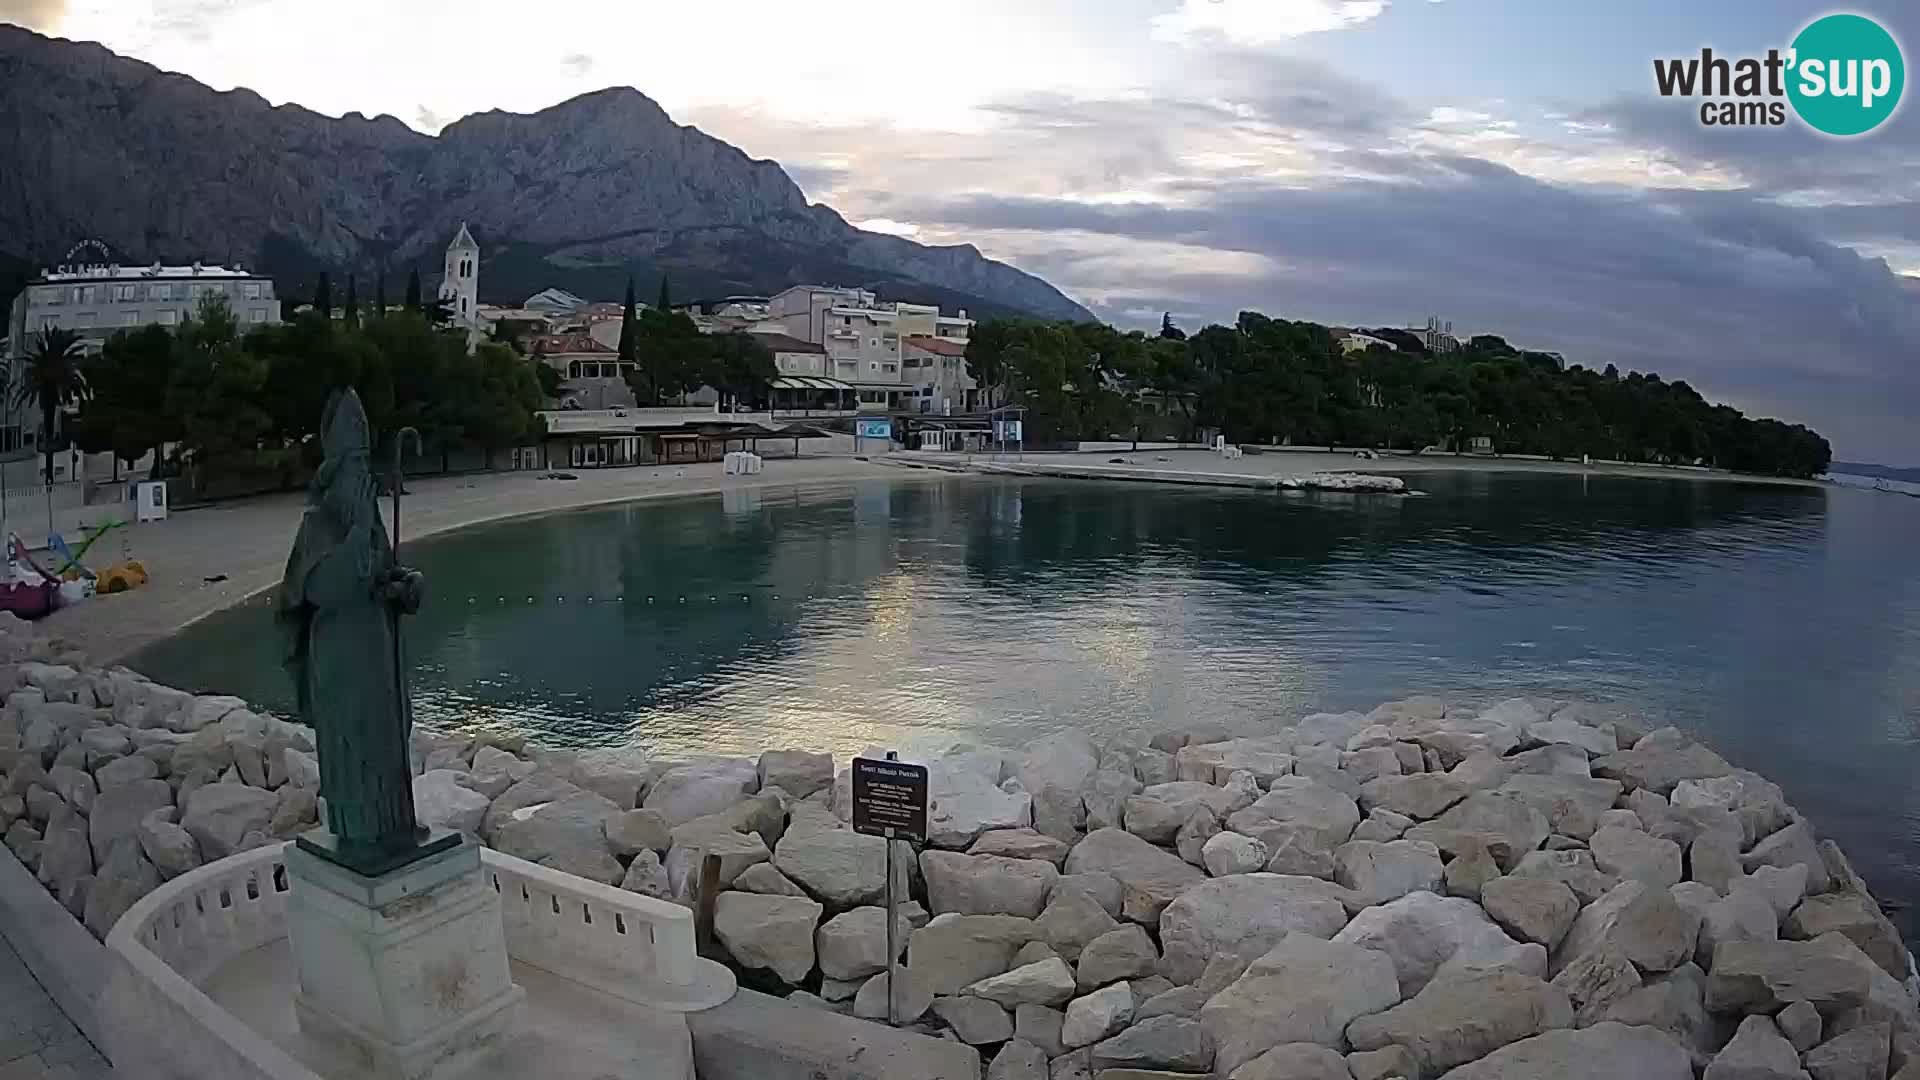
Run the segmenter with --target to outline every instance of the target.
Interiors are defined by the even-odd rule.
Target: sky
[[[1782,0],[1619,0],[1579,4],[1532,0],[843,0],[827,7],[738,0],[667,3],[650,0],[330,0],[0,0],[0,19],[108,47],[224,89],[241,86],[331,115],[388,113],[428,133],[472,111],[533,111],[611,84],[637,87],[682,121],[783,165],[806,194],[862,226],[934,243],[963,243],[1042,276],[1116,325],[1153,327],[1165,311],[1190,330],[1246,310],[1341,325],[1414,325],[1432,316],[1588,365],[1657,372],[1753,413],[1807,423],[1829,437],[1839,458],[1920,466],[1920,112],[1909,105],[1867,137],[1836,141],[1800,125],[1722,130],[1701,125],[1695,104],[1656,95],[1654,58],[1764,54],[1833,5]],[[1920,5],[1867,0],[1844,8],[1875,17],[1903,42],[1920,42]]]

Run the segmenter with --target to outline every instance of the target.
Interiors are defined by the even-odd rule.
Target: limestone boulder
[[[159,767],[153,759],[145,756],[134,755],[111,759],[97,767],[94,775],[98,787],[101,791],[141,780],[159,778]]]
[[[1345,1061],[1352,1080],[1408,1080],[1419,1075],[1419,1068],[1410,1051],[1396,1045],[1372,1051],[1357,1051],[1346,1056]]]
[[[1265,869],[1270,856],[1266,845],[1257,839],[1233,832],[1220,832],[1209,838],[1202,846],[1202,861],[1209,874],[1215,877],[1256,872]]]
[[[1622,792],[1622,786],[1618,781],[1557,774],[1527,774],[1510,776],[1497,790],[1525,802],[1546,819],[1551,832],[1584,840],[1595,832],[1601,815],[1608,812]]]
[[[1411,775],[1383,776],[1365,783],[1360,787],[1359,804],[1365,810],[1385,809],[1421,822],[1436,817],[1467,796],[1472,791],[1466,784],[1443,773],[1415,773]]]
[[[1437,847],[1412,839],[1382,843],[1362,840],[1349,842],[1336,849],[1334,882],[1351,890],[1366,904],[1383,903],[1417,891],[1433,892],[1441,887],[1444,871]]]
[[[1694,955],[1699,962],[1710,963],[1715,949],[1722,943],[1737,941],[1773,941],[1779,938],[1779,925],[1770,904],[1757,888],[1745,887],[1725,897],[1718,897],[1705,905],[1701,913],[1701,923]]]
[[[1516,938],[1536,943],[1550,950],[1556,948],[1571,928],[1581,908],[1579,901],[1565,884],[1549,879],[1520,877],[1503,877],[1489,882],[1482,888],[1481,903],[1490,917]]]
[[[1887,1074],[1889,1063],[1891,1027],[1884,1023],[1866,1023],[1836,1036],[1808,1051],[1805,1057],[1806,1068],[1815,1080],[1882,1080]]]
[[[156,869],[162,880],[170,880],[201,865],[202,861],[198,845],[191,834],[171,820],[171,809],[161,809],[149,814],[140,820],[135,831],[143,853]]]
[[[887,969],[887,919],[884,907],[858,907],[820,923],[816,935],[816,952],[820,969],[824,977],[841,980],[861,979]],[[895,924],[896,946],[904,952],[913,930],[903,914]]]
[[[538,805],[560,801],[585,792],[566,775],[552,769],[539,768],[514,784],[493,800],[482,824],[482,837],[492,844],[501,827],[509,821],[514,820],[519,812]]]
[[[1508,953],[1519,946],[1471,900],[1444,898],[1429,892],[1414,892],[1386,904],[1370,907],[1358,913],[1332,940],[1336,943],[1375,950],[1390,958],[1403,997],[1417,994],[1445,964],[1458,959],[1462,965],[1508,962]]]
[[[463,785],[464,773],[448,770],[432,770],[415,777],[412,784],[416,814],[421,824],[433,828],[445,828],[477,836],[490,804],[486,796]]]
[[[1617,751],[1591,761],[1594,776],[1621,781],[1628,789],[1644,788],[1662,795],[1669,795],[1680,781],[1722,776],[1733,771],[1732,767],[1716,753],[1699,743],[1687,742],[1680,746],[1650,745],[1643,739],[1634,749]]]
[[[1762,867],[1788,868],[1794,866],[1805,866],[1808,874],[1806,891],[1809,895],[1823,893],[1831,887],[1831,879],[1809,826],[1803,820],[1787,826],[1764,838],[1742,857],[1743,866],[1750,872]]]
[[[1393,1044],[1410,1050],[1425,1075],[1436,1076],[1450,1068],[1478,1059],[1506,1045],[1553,1029],[1573,1027],[1574,1013],[1566,993],[1537,978],[1505,969],[1436,978],[1414,997],[1387,1010],[1355,1019],[1346,1030],[1355,1050],[1377,1050]]]
[[[1706,999],[1708,1010],[1719,1013],[1773,1012],[1799,1001],[1807,1001],[1825,1016],[1866,1003],[1871,985],[1868,971],[1821,941],[1729,942],[1716,947],[1708,973]]]
[[[1251,805],[1228,815],[1226,822],[1228,829],[1261,839],[1271,850],[1276,846],[1268,834],[1281,826],[1295,834],[1307,833],[1316,849],[1330,852],[1348,839],[1360,820],[1359,806],[1348,795],[1307,778],[1298,776],[1282,776],[1274,781],[1267,794]]]
[[[116,841],[108,858],[100,867],[91,888],[87,892],[82,921],[96,938],[104,939],[121,916],[140,899],[159,886],[162,880],[159,871],[143,854],[138,839],[133,836],[124,836]]]
[[[1121,915],[1132,921],[1146,923],[1156,921],[1168,904],[1190,888],[1206,880],[1205,873],[1176,856],[1121,830],[1103,829],[1089,834],[1075,846],[1066,859],[1063,870],[1069,875],[1095,871],[1107,873],[1120,882],[1122,893]]]
[[[290,786],[282,786],[276,793],[276,806],[268,827],[268,835],[276,839],[291,839],[318,825],[318,797],[315,790]]]
[[[1192,983],[1201,976],[1209,960],[1220,954],[1256,955],[1274,947],[1290,934],[1299,933],[1323,939],[1332,937],[1348,924],[1342,888],[1317,879],[1261,873],[1214,878],[1187,890],[1166,907],[1158,922],[1163,951],[1162,974],[1177,984]]]
[[[750,759],[720,759],[674,767],[662,772],[647,790],[644,807],[658,811],[670,825],[677,825],[700,817],[724,811],[758,791],[759,776],[757,763]],[[614,804],[617,811],[635,807]]]
[[[973,996],[948,996],[934,998],[931,1007],[934,1013],[951,1028],[960,1041],[975,1046],[1003,1042],[1015,1036],[1015,1027],[1007,1010],[995,1003]]]
[[[1039,936],[1034,920],[1002,915],[942,915],[913,931],[908,948],[908,965],[915,987],[929,994],[955,995],[968,985],[1008,971],[1015,952]]]
[[[1669,971],[1692,958],[1702,916],[1680,905],[1665,888],[1655,888],[1635,879],[1621,882],[1601,898],[1583,907],[1556,953],[1556,971],[1578,956],[1607,942],[1617,947],[1643,974]]]
[[[609,848],[618,857],[630,857],[644,851],[665,852],[674,845],[673,835],[663,816],[655,811],[634,808],[604,820],[603,829]]]
[[[97,798],[88,819],[88,836],[95,861],[102,864],[119,839],[133,835],[141,821],[155,810],[170,808],[174,805],[173,790],[163,780],[147,779],[111,786]]]
[[[1577,1022],[1583,1026],[1603,1019],[1615,1005],[1641,989],[1645,983],[1638,970],[1616,943],[1604,941],[1597,946],[1571,959],[1553,976],[1552,983],[1566,992],[1575,1009]]]
[[[1592,903],[1618,884],[1617,879],[1599,870],[1590,851],[1574,849],[1570,850],[1532,852],[1525,856],[1513,870],[1513,876],[1559,881],[1569,887],[1582,904]]]
[[[1004,829],[984,832],[966,851],[971,855],[990,855],[1016,859],[1045,861],[1058,866],[1063,863],[1071,847],[1066,841],[1029,829]]]
[[[1082,792],[1081,799],[1086,815],[1085,829],[1090,832],[1104,828],[1124,827],[1124,803],[1127,798],[1140,792],[1146,784],[1171,782],[1171,759],[1167,757],[1164,771],[1149,770],[1142,775],[1151,779],[1112,769],[1102,769],[1096,772],[1088,789]],[[1075,837],[1059,837],[1069,843]]]
[[[1254,738],[1239,738],[1184,746],[1174,754],[1175,773],[1180,779],[1209,784],[1223,783],[1234,771],[1246,771],[1253,774],[1258,782],[1265,785],[1293,771],[1295,760],[1291,752],[1295,742],[1294,734]]]
[[[1201,807],[1195,809],[1192,814],[1180,828],[1174,837],[1174,848],[1181,858],[1191,865],[1204,867],[1204,847],[1206,842],[1222,831],[1220,819],[1211,809]]]
[[[1039,860],[1009,858],[929,849],[921,853],[920,867],[927,884],[928,903],[933,913],[1008,914],[1031,918],[1040,914],[1050,887],[1059,874],[1053,863]]]
[[[861,984],[853,999],[853,1014],[862,1019],[882,1020],[887,1018],[889,992],[891,988],[896,1019],[904,1024],[917,1020],[928,1011],[933,999],[932,993],[919,985],[911,973],[902,973],[897,989],[891,986],[889,973],[883,972],[871,977]]]
[[[214,861],[244,849],[243,841],[250,832],[268,833],[277,805],[275,793],[235,783],[213,783],[197,788],[187,800],[180,824],[193,836],[205,858]],[[136,816],[131,824],[138,824]]]
[[[862,835],[844,829],[795,828],[782,837],[774,851],[773,866],[812,896],[837,910],[882,902],[886,888],[887,841],[882,838]],[[912,859],[896,857],[896,884],[906,896],[907,871]],[[896,856],[907,854],[904,843]]]
[[[1415,824],[1414,819],[1387,809],[1376,807],[1371,809],[1352,835],[1352,840],[1366,840],[1378,842],[1387,842],[1400,839],[1408,828]]]
[[[1315,1044],[1295,1043],[1275,1047],[1241,1066],[1233,1072],[1230,1080],[1354,1080],[1345,1058],[1337,1052]]]
[[[1201,1011],[1199,1023],[1215,1044],[1215,1069],[1224,1075],[1279,1044],[1309,1042],[1333,1048],[1340,1047],[1349,1022],[1395,1005],[1401,998],[1392,960],[1383,953],[1363,947],[1329,942],[1304,934],[1291,934],[1251,964],[1244,975],[1208,1001]]]
[[[1680,846],[1672,841],[1655,838],[1640,830],[1610,825],[1594,832],[1588,844],[1598,868],[1623,880],[1638,880],[1660,890],[1681,882],[1683,876]]]
[[[936,847],[963,851],[982,833],[990,830],[1024,828],[1033,825],[1033,796],[1024,790],[1010,791],[1001,788],[1002,760],[998,754],[970,752],[950,753],[927,763],[929,776],[929,843]]]
[[[1446,854],[1457,854],[1474,841],[1484,844],[1503,870],[1511,871],[1525,855],[1539,847],[1551,831],[1547,818],[1534,807],[1529,797],[1504,791],[1474,793],[1431,821],[1409,828],[1403,839],[1431,842]]]
[[[719,883],[722,888],[730,887],[749,867],[766,864],[771,858],[771,852],[758,833],[735,831],[723,822],[710,817],[683,824],[672,830],[672,843],[664,862],[675,896],[691,897],[695,895],[706,855],[717,856],[719,860]],[[604,841],[608,825],[616,823],[625,815],[616,811],[598,821],[603,850],[611,850]]]
[[[1780,1033],[1772,1019],[1758,1015],[1745,1017],[1733,1037],[1705,1069],[1705,1080],[1805,1080],[1807,1073],[1801,1069],[1799,1056],[1791,1045]]]
[[[618,886],[624,890],[671,902],[682,902],[683,898],[676,894],[672,880],[657,853],[651,850],[644,850],[635,854],[627,866]]]
[[[770,750],[762,753],[757,763],[758,783],[761,788],[778,787],[798,800],[832,787],[835,777],[834,760],[830,754],[788,750]]]
[[[50,888],[63,903],[69,904],[78,895],[85,900],[77,891],[91,881],[95,865],[88,838],[88,820],[63,803],[54,810],[42,830],[37,871],[38,879]]]
[[[1132,1020],[1135,1008],[1132,992],[1125,982],[1121,982],[1073,999],[1066,1006],[1060,1038],[1064,1047],[1075,1048],[1092,1045],[1117,1033]]]
[[[1899,933],[1870,896],[1855,892],[1844,892],[1808,897],[1793,909],[1782,928],[1786,937],[1796,940],[1811,940],[1836,931],[1846,937],[1896,979],[1905,980],[1909,974],[1907,949]]]
[[[1145,979],[1156,974],[1160,956],[1144,927],[1129,923],[1096,937],[1078,954],[1076,978],[1078,988],[1084,992],[1121,980]]]
[[[1215,1059],[1211,1038],[1199,1022],[1185,1018],[1162,1016],[1142,1021],[1092,1047],[1089,1061],[1099,1077],[1118,1078],[1137,1077],[1144,1080],[1203,1072],[1210,1068]]]
[[[714,916],[714,932],[733,958],[744,967],[770,969],[785,982],[795,986],[805,980],[815,963],[815,930],[823,911],[822,905],[806,899],[729,891],[718,895]]]
[[[1798,1001],[1782,1010],[1774,1018],[1782,1034],[1797,1051],[1803,1054],[1821,1041],[1823,1022],[1817,1010],[1807,1001]]]
[[[1163,845],[1173,842],[1184,820],[1182,813],[1174,806],[1156,798],[1144,795],[1134,795],[1126,798],[1122,805],[1122,821],[1127,832],[1149,843]]]
[[[1082,951],[1091,942],[1122,925],[1086,892],[1076,889],[1060,890],[1056,889],[1034,923],[1044,941],[1061,957],[1073,962],[1081,962]]]
[[[624,868],[613,858],[605,838],[605,821],[622,813],[615,803],[596,793],[574,788],[571,794],[553,802],[528,806],[514,812],[496,831],[492,845],[507,854],[610,885],[618,885],[624,876]]]
[[[1003,974],[989,977],[964,988],[965,993],[988,999],[1008,1008],[1023,1004],[1054,1006],[1063,1004],[1074,996],[1076,985],[1073,972],[1064,961],[1056,958],[1015,968]]]
[[[1618,751],[1617,741],[1611,732],[1583,724],[1570,715],[1556,714],[1553,719],[1526,724],[1523,745],[1540,745],[1565,744],[1577,747],[1593,756],[1602,756]]]
[[[574,757],[571,773],[575,784],[607,799],[622,811],[638,807],[641,793],[662,769],[662,765],[649,759],[644,750],[637,747],[586,749]]]
[[[320,782],[320,773],[317,757],[313,754],[291,747],[282,749],[282,768],[286,771],[287,783],[318,790]]]
[[[1608,1022],[1577,1030],[1557,1029],[1512,1044],[1449,1072],[1445,1080],[1617,1080],[1626,1076],[1639,1080],[1691,1080],[1694,1074],[1688,1051],[1669,1035],[1657,1029]]]
[[[1445,895],[1479,901],[1487,883],[1501,876],[1501,868],[1483,843],[1467,843],[1447,862],[1444,877]]]
[[[1013,1011],[1013,1035],[1038,1047],[1050,1058],[1057,1058],[1067,1052],[1059,1037],[1065,1016],[1061,1010],[1035,1005],[1018,1005]]]
[[[1651,1026],[1667,1032],[1688,1049],[1699,1066],[1704,1067],[1726,1035],[1706,1011],[1704,1005],[1705,974],[1695,964],[1685,964],[1671,972],[1646,980],[1642,986],[1614,1002],[1606,1008],[1602,1019],[1633,1025]]]

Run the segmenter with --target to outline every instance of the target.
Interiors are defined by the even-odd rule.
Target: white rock
[[[1391,902],[1364,909],[1331,939],[1335,942],[1378,950],[1390,958],[1401,988],[1406,997],[1418,993],[1442,966],[1460,955],[1463,963],[1480,958],[1501,962],[1520,944],[1509,937],[1471,900],[1443,898],[1429,892],[1414,892]]]
[[[1694,1071],[1688,1050],[1666,1033],[1655,1028],[1603,1023],[1582,1030],[1557,1029],[1510,1045],[1448,1073],[1445,1080],[1619,1080],[1628,1076],[1638,1080],[1691,1080]]]
[[[796,985],[803,981],[815,965],[815,928],[823,911],[821,905],[806,899],[729,891],[717,897],[714,919],[715,933],[736,961],[746,967],[771,969],[786,983]]]
[[[658,855],[652,849],[637,852],[627,867],[620,883],[620,889],[663,900],[673,901],[677,899],[669,876]]]
[[[1367,948],[1330,943],[1304,934],[1291,934],[1251,964],[1244,975],[1208,1001],[1201,1011],[1200,1023],[1216,1045],[1215,1073],[1226,1074],[1277,1045],[1304,1042],[1339,1048],[1349,1021],[1388,1008],[1401,1000],[1391,959]]]
[[[445,828],[477,836],[490,802],[485,796],[464,786],[460,782],[464,774],[449,770],[433,770],[414,778],[412,785],[416,814],[421,824],[431,828]]]
[[[609,885],[616,885],[624,878],[624,868],[611,856],[605,837],[605,821],[621,813],[616,804],[597,794],[572,787],[572,793],[550,803],[539,804],[516,811],[494,833],[492,846],[511,855]]]
[[[750,759],[723,759],[675,767],[662,773],[647,792],[644,807],[659,811],[671,826],[697,818],[723,811],[758,791],[758,764]],[[616,810],[633,808],[616,804]]]
[[[1115,981],[1125,979],[1145,979],[1154,975],[1160,957],[1145,930],[1136,924],[1126,924],[1097,937],[1083,948],[1079,954],[1076,978],[1079,989],[1084,992]]]
[[[282,750],[283,764],[288,783],[317,790],[320,783],[320,773],[317,759],[314,755],[289,747]]]
[[[168,812],[163,810],[148,815],[140,820],[136,832],[143,852],[158,871],[164,881],[201,866],[202,861],[197,843],[190,833],[168,819]]]
[[[796,798],[804,798],[833,784],[835,771],[832,754],[771,750],[762,753],[757,763],[760,787],[779,787]]]
[[[1599,869],[1623,879],[1639,880],[1655,888],[1664,889],[1680,882],[1683,876],[1680,846],[1672,841],[1655,838],[1641,831],[1617,826],[1610,826],[1594,832],[1588,844]]]
[[[914,985],[930,994],[955,994],[974,982],[1008,971],[1015,952],[1038,936],[1034,921],[1012,916],[980,916],[942,915],[913,931],[908,948],[908,966],[914,974]]]
[[[885,908],[860,906],[821,923],[816,933],[816,947],[820,969],[825,977],[840,980],[860,979],[887,969],[887,922]],[[896,945],[904,953],[912,930],[903,915],[895,924]]]
[[[1202,858],[1208,873],[1216,877],[1256,872],[1265,868],[1269,855],[1266,845],[1257,839],[1233,832],[1220,832],[1211,837],[1202,847]]]
[[[1306,778],[1297,776],[1283,776],[1275,781],[1267,794],[1249,807],[1229,815],[1227,825],[1231,830],[1253,836],[1274,847],[1267,833],[1281,827],[1296,835],[1307,829],[1318,849],[1330,851],[1346,841],[1361,819],[1353,798]]]
[[[919,985],[911,972],[902,972],[898,990],[894,994],[895,1018],[901,1023],[911,1023],[926,1013],[933,1000],[932,992]],[[853,1011],[857,1018],[880,1020],[887,1018],[889,974],[883,972],[868,979],[862,984],[854,998]]]
[[[1579,956],[1605,944],[1614,945],[1643,972],[1669,971],[1692,958],[1701,916],[1680,906],[1666,888],[1656,888],[1637,880],[1624,881],[1597,900],[1582,909],[1555,956],[1557,970]]]
[[[1054,889],[1046,906],[1035,921],[1035,925],[1046,944],[1060,956],[1071,961],[1079,961],[1084,946],[1120,925],[1093,897],[1078,889]]]
[[[1028,827],[1032,824],[1033,797],[1025,791],[1009,792],[999,787],[1000,757],[968,752],[948,755],[927,762],[929,777],[929,845],[942,848],[965,849],[984,831]]]
[[[719,883],[722,888],[730,887],[746,869],[752,866],[767,863],[771,858],[771,853],[758,833],[738,832],[713,819],[698,819],[673,829],[673,844],[664,861],[675,895],[690,896],[695,894],[705,855],[719,856]],[[600,820],[599,825],[603,838],[608,824],[617,822],[622,815],[616,813]]]
[[[1050,887],[1060,874],[1052,862],[928,849],[920,855],[921,870],[926,882],[929,905],[933,913],[957,912],[963,914],[1009,914],[1031,918],[1040,914]]]
[[[1559,716],[1555,719],[1541,721],[1525,725],[1526,738],[1531,742],[1544,745],[1565,744],[1576,746],[1594,756],[1609,755],[1618,749],[1615,738],[1611,733],[1581,724],[1569,717]]]
[[[670,849],[673,844],[672,833],[663,816],[656,811],[635,808],[604,820],[603,828],[610,850],[619,857],[635,855],[642,851],[662,852]]]
[[[1369,904],[1383,903],[1416,891],[1432,892],[1438,890],[1445,871],[1436,847],[1418,841],[1400,840],[1384,843],[1361,840],[1342,844],[1334,853],[1336,883],[1353,890]]]
[[[777,844],[773,860],[775,868],[811,895],[837,909],[875,903],[883,899],[886,887],[887,842],[883,838],[860,835],[846,830],[792,829]],[[896,857],[896,883],[904,896],[911,856]]]
[[[1135,1011],[1132,991],[1124,981],[1072,1000],[1066,1007],[1060,1038],[1064,1047],[1073,1048],[1091,1045],[1118,1032],[1130,1022]]]
[[[1074,975],[1065,962],[1056,958],[1023,966],[1003,974],[984,979],[965,988],[966,993],[987,999],[1009,1008],[1022,1004],[1057,1005],[1067,1001],[1073,996],[1076,986]]]
[[[217,860],[242,849],[243,840],[251,832],[268,833],[277,804],[276,796],[271,792],[238,784],[216,783],[203,786],[194,791],[187,802],[180,823],[194,837],[207,861]]]
[[[1321,938],[1332,937],[1348,923],[1340,887],[1313,878],[1257,873],[1211,879],[1186,891],[1168,905],[1159,922],[1163,956],[1162,973],[1179,985],[1196,981],[1214,956],[1228,954],[1250,954],[1270,950],[1291,932]]]
[[[1565,992],[1536,978],[1505,969],[1481,973],[1437,978],[1413,998],[1384,1011],[1355,1019],[1346,1032],[1354,1047],[1360,1050],[1374,1050],[1398,1044],[1411,1051],[1425,1076],[1437,1076],[1451,1068],[1478,1059],[1510,1043],[1554,1029],[1573,1027],[1574,1012]]]
[[[92,853],[96,863],[103,863],[117,840],[134,834],[140,822],[155,811],[174,807],[174,793],[166,782],[158,780],[141,780],[109,787],[96,799],[86,824]]]
[[[1136,922],[1150,922],[1158,919],[1165,906],[1187,889],[1205,879],[1204,873],[1175,856],[1119,829],[1103,829],[1090,834],[1072,849],[1064,865],[1067,875],[1102,870],[1120,882],[1123,890],[1122,916]]]
[[[1805,1080],[1808,1074],[1801,1069],[1799,1056],[1769,1017],[1756,1015],[1745,1017],[1732,1039],[1713,1059],[1706,1069],[1705,1080]]]

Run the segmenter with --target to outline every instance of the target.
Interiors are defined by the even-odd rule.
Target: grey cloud
[[[595,65],[594,59],[588,54],[576,52],[564,56],[561,61],[562,66],[576,76],[584,76],[590,73]]]

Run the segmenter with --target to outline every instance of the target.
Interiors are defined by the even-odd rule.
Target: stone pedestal
[[[287,921],[297,981],[295,1013],[304,1035],[397,1080],[418,1080],[449,1075],[491,1051],[513,1023],[524,993],[511,979],[497,895],[482,872],[478,845],[469,837],[454,846],[377,877],[364,877],[291,844],[285,853],[289,882]]]

